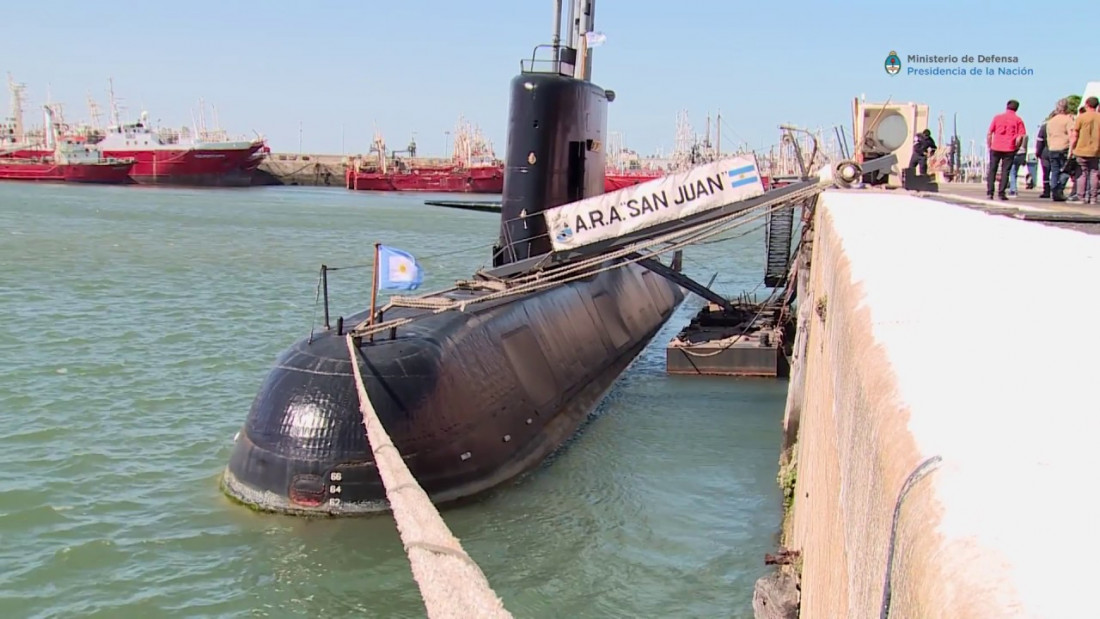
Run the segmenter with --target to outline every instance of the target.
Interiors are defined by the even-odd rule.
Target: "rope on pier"
[[[359,354],[353,337],[349,334],[346,339],[367,437],[402,541],[408,555],[413,575],[419,587],[429,619],[456,618],[511,619],[512,615],[503,607],[503,603],[491,588],[482,571],[463,549],[458,539],[454,537],[425,492],[414,478],[380,421],[371,403],[364,384],[359,363]]]

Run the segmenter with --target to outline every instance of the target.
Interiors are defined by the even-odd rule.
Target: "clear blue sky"
[[[300,121],[305,151],[339,153],[365,151],[375,122],[392,148],[401,148],[415,131],[421,154],[440,153],[459,113],[480,125],[503,155],[509,81],[535,44],[550,42],[551,0],[433,0],[289,2],[285,1],[98,2],[57,0],[5,3],[0,51],[0,68],[27,84],[32,112],[44,100],[47,85],[70,119],[87,117],[85,98],[91,92],[103,103],[108,75],[114,78],[116,92],[135,115],[143,107],[170,126],[187,125],[200,97],[217,106],[221,125],[232,133],[261,132],[275,150],[298,151]],[[618,93],[610,112],[609,130],[623,132],[628,145],[645,153],[673,146],[677,111],[686,109],[700,134],[706,113],[721,109],[725,123],[724,143],[746,141],[754,147],[774,144],[781,121],[812,127],[843,123],[850,129],[851,98],[864,93],[869,100],[921,101],[930,104],[933,116],[957,114],[962,139],[981,138],[989,118],[1016,97],[1028,127],[1035,126],[1059,97],[1080,91],[1088,80],[1100,80],[1100,3],[1067,4],[1062,27],[1042,26],[1052,18],[1039,2],[966,0],[893,3],[854,0],[836,6],[823,0],[780,2],[602,0],[597,4],[596,29],[607,34],[606,45],[595,50],[594,81]],[[890,51],[907,54],[1016,56],[1035,73],[1029,77],[933,77],[885,74],[884,61]]]

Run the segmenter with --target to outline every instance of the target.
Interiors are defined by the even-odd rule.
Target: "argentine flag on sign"
[[[755,166],[750,165],[729,170],[728,175],[730,182],[730,188],[736,188],[754,183],[759,183],[760,179],[756,171]]]
[[[378,251],[378,285],[380,289],[412,290],[418,289],[423,280],[423,271],[414,257],[407,252],[379,244]]]

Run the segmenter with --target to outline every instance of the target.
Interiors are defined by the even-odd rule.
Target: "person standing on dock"
[[[1096,110],[1100,102],[1096,96],[1088,98],[1085,103],[1085,112],[1079,115],[1075,122],[1071,138],[1071,150],[1079,163],[1083,180],[1079,185],[1079,194],[1086,205],[1097,204],[1100,190],[1100,113]]]
[[[1036,136],[1035,149],[1035,156],[1041,165],[1042,175],[1042,191],[1039,198],[1046,199],[1051,197],[1050,167],[1049,152],[1047,145],[1047,123],[1057,114],[1053,110],[1041,124]]]
[[[1063,173],[1066,169],[1069,153],[1071,130],[1074,125],[1074,120],[1070,113],[1067,99],[1063,98],[1058,101],[1052,116],[1048,119],[1045,125],[1045,148],[1050,169],[1049,174],[1049,180],[1050,198],[1055,201],[1066,201],[1064,191],[1067,178],[1063,178]]]
[[[910,170],[918,173],[922,176],[927,176],[929,159],[937,150],[937,146],[931,134],[930,130],[926,129],[914,137],[914,148],[913,157],[910,163]]]
[[[1005,112],[994,116],[987,133],[987,144],[990,154],[990,159],[987,177],[987,198],[994,199],[994,184],[999,169],[1000,179],[996,195],[999,200],[1008,200],[1006,193],[1008,188],[1010,171],[1016,154],[1026,136],[1026,128],[1023,121],[1017,114],[1019,102],[1015,100],[1008,100]]]
[[[1018,179],[1019,171],[1027,165],[1027,156],[1028,136],[1025,134],[1020,142],[1017,150],[1013,158],[1009,173],[1009,186],[1007,194],[1011,197],[1016,197],[1018,194]],[[1028,183],[1028,188],[1031,188],[1031,182],[1029,178]]]

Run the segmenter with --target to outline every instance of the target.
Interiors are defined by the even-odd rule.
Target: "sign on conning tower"
[[[738,156],[696,167],[688,171],[659,178],[627,188],[548,209],[544,213],[554,251],[569,250],[633,233],[658,225],[761,195],[765,188],[754,156]]]

